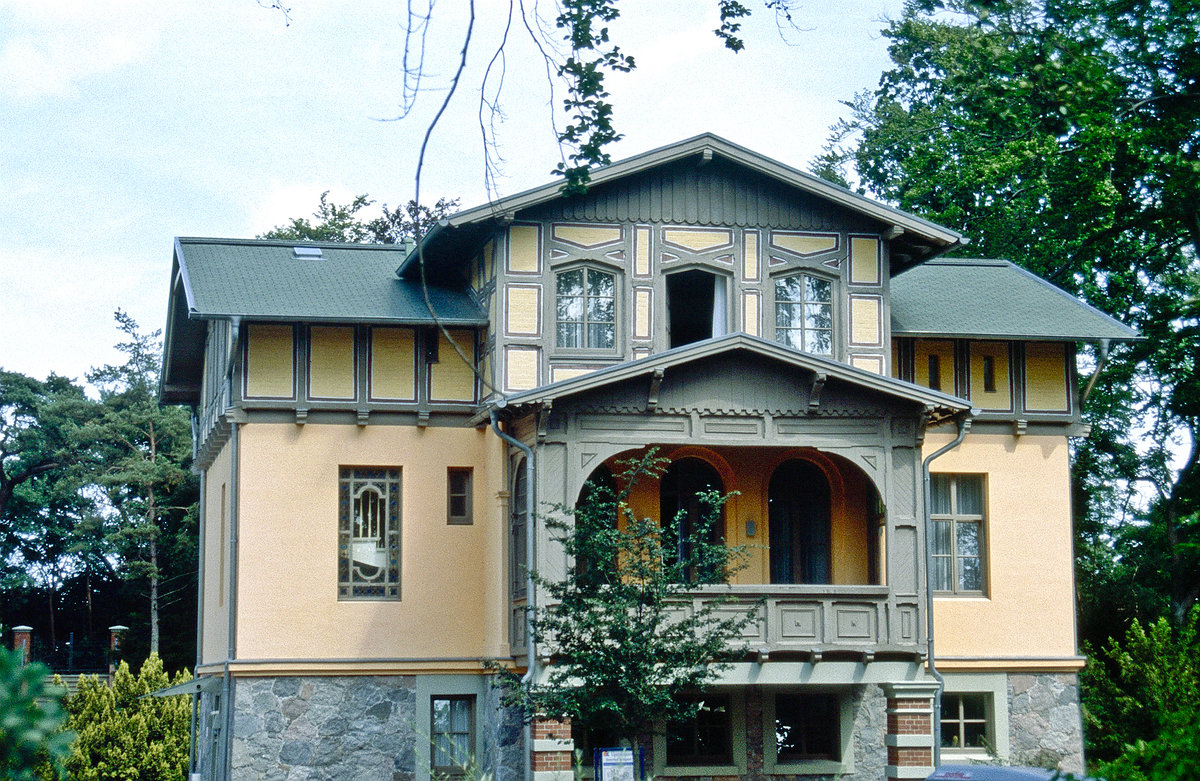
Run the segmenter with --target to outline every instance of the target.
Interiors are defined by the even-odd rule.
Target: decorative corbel
[[[1024,435],[1027,430],[1028,422],[1023,419],[1016,419],[1013,424],[1013,435],[1018,437]]]
[[[538,415],[537,428],[537,440],[539,444],[545,441],[547,434],[548,424],[552,408],[552,400],[544,400],[541,405]]]
[[[766,647],[762,647],[757,650],[756,655],[756,662],[760,665],[765,664],[769,659],[770,653],[770,649]]]
[[[893,225],[885,230],[882,234],[883,240],[892,241],[905,233],[905,229],[897,225]]]
[[[827,380],[827,374],[818,372],[814,376],[810,392],[807,411],[809,415],[816,414],[820,405],[820,399],[823,388]]]
[[[359,427],[364,427],[368,424],[369,410],[364,408],[357,409],[357,418],[356,422]]]
[[[430,415],[430,411],[426,408],[418,410],[417,426],[420,428],[425,428],[429,425]]]
[[[935,408],[930,404],[925,404],[921,414],[921,420],[917,428],[916,437],[916,444],[921,445],[924,443],[925,435],[933,416]]]
[[[698,167],[709,164],[713,158],[713,151],[711,148],[707,148],[701,151],[701,158]]]
[[[295,421],[297,425],[305,425],[308,413],[308,408],[302,407],[298,407],[295,411]]]
[[[665,374],[665,370],[662,366],[653,370],[651,377],[647,406],[649,412],[654,412],[658,403],[661,384]]]

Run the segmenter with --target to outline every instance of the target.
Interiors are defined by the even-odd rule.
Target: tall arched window
[[[660,517],[664,525],[672,519],[678,519],[674,539],[665,544],[674,546],[673,563],[689,557],[691,552],[689,541],[705,520],[704,514],[709,508],[700,500],[700,494],[710,491],[724,494],[723,484],[716,470],[706,462],[697,458],[684,458],[672,463],[663,475],[660,482]],[[723,513],[712,524],[708,531],[708,542],[721,545],[724,535],[724,521]],[[690,581],[701,579],[708,580],[713,573],[700,573],[692,571],[685,576]]]
[[[529,519],[527,500],[529,487],[525,460],[524,456],[516,461],[512,478],[513,489],[510,495],[510,593],[515,600],[526,596],[527,571],[527,540]]]
[[[769,486],[769,520],[770,574],[772,583],[795,584],[828,584],[830,580],[831,501],[829,484],[823,472],[811,462],[794,459],[781,464],[772,476]]]

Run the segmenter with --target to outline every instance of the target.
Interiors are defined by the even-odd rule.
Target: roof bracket
[[[893,225],[885,230],[882,234],[883,240],[891,241],[904,234],[905,229],[897,225]]]
[[[813,382],[810,390],[807,413],[811,415],[816,414],[820,406],[820,397],[828,377],[825,373],[817,372],[814,376]]]
[[[1014,420],[1013,427],[1013,435],[1018,437],[1026,434],[1028,422],[1023,419]]]
[[[364,427],[368,424],[369,410],[365,408],[361,408],[357,410],[356,422],[359,427]]]
[[[546,400],[541,403],[541,407],[538,414],[537,440],[539,444],[545,441],[547,434],[548,424],[551,412],[553,402],[550,400]]]
[[[660,367],[653,370],[651,377],[647,407],[649,412],[654,412],[658,403],[661,384],[665,374],[665,368]]]
[[[701,153],[701,158],[698,167],[706,165],[712,161],[713,157],[713,150],[710,148],[704,148]]]
[[[305,425],[308,413],[308,408],[302,407],[297,407],[295,411],[295,421],[297,425]]]
[[[430,415],[429,409],[425,408],[418,411],[417,426],[422,429],[427,427],[429,425]]]

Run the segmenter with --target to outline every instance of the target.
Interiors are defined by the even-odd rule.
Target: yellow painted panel
[[[537,273],[540,268],[540,228],[535,225],[514,225],[509,227],[508,271],[516,273]]]
[[[940,390],[953,396],[956,392],[954,381],[954,342],[947,340],[927,340],[919,339],[914,342],[914,380],[916,384]],[[930,354],[937,357],[937,366],[940,384],[931,382],[929,374]]]
[[[293,329],[292,325],[274,325],[258,324],[247,326],[247,351],[246,390],[247,396],[265,398],[292,398],[294,394],[294,360]]]
[[[635,360],[650,356],[652,354],[652,350],[649,348],[634,348],[632,352]]]
[[[312,326],[310,330],[309,363],[309,397],[351,399],[355,398],[355,362],[354,357],[355,343],[354,328],[341,326]]]
[[[201,573],[201,587],[203,591],[203,611],[200,634],[202,649],[202,662],[218,662],[227,657],[229,603],[227,595],[230,556],[229,537],[229,524],[232,495],[229,488],[232,482],[232,445],[226,442],[206,471],[204,512],[201,543],[204,549],[205,568]]]
[[[472,331],[463,329],[449,329],[449,333],[454,342],[453,346],[447,339],[446,335],[439,330],[438,335],[438,362],[429,365],[430,379],[430,397],[432,401],[475,401],[474,350],[474,335]],[[465,362],[455,349],[455,344],[471,362]]]
[[[891,347],[892,356],[891,372],[891,376],[898,379],[900,375],[900,345],[897,340],[893,340]]]
[[[743,292],[743,329],[746,333],[756,336],[760,334],[760,298],[757,292],[751,291]]]
[[[830,251],[837,248],[839,238],[837,234],[797,234],[781,232],[771,232],[771,244],[801,255],[807,255]]]
[[[593,367],[581,367],[555,366],[551,368],[552,376],[552,381],[555,382],[575,378],[597,370]]]
[[[1068,439],[1064,436],[1014,436],[971,432],[961,444],[932,463],[935,473],[985,473],[986,496],[985,543],[987,598],[940,597],[935,599],[934,614],[939,666],[953,657],[1074,657],[1077,651],[1074,630],[1073,546]],[[929,432],[922,447],[926,456],[952,441],[953,432]]]
[[[241,428],[237,622],[238,657],[247,660],[313,659],[363,659],[497,657],[507,654],[505,579],[506,524],[501,495],[505,488],[505,445],[489,428],[386,426],[264,424],[250,423]],[[401,469],[402,600],[396,601],[337,601],[338,474],[340,466],[387,466]],[[472,466],[476,523],[470,526],[446,525],[445,477],[449,466]],[[319,655],[314,653],[313,637],[321,637]],[[225,644],[212,650],[224,656]],[[397,648],[396,638],[404,638],[403,648]]]
[[[539,349],[532,348],[507,347],[505,351],[506,365],[506,390],[526,390],[538,386],[539,364]]]
[[[495,275],[495,244],[494,240],[489,240],[483,249],[482,256],[482,285],[486,285]]]
[[[987,410],[1008,410],[1011,406],[1009,351],[1007,342],[988,342],[971,342],[970,347],[970,389],[969,398],[977,408]],[[993,362],[995,381],[995,391],[985,391],[985,358],[991,358]]]
[[[856,355],[851,357],[851,365],[857,368],[879,374],[883,375],[883,359],[881,356],[861,355]]]
[[[638,227],[635,231],[635,257],[634,274],[637,276],[650,276],[650,242],[651,236],[649,227]]]
[[[552,229],[554,238],[587,248],[599,246],[622,240],[622,227],[615,225],[599,225],[595,226],[556,224]]]
[[[647,288],[634,288],[634,338],[650,338],[651,334],[652,310],[652,291]]]
[[[729,245],[732,241],[732,232],[724,229],[674,228],[663,228],[663,240],[697,252],[706,251]]]
[[[506,285],[506,333],[517,335],[529,335],[536,336],[540,334],[540,286],[530,286]]]
[[[748,231],[744,236],[743,268],[742,275],[744,280],[757,280],[759,277],[758,232]]]
[[[377,327],[372,329],[371,382],[371,397],[379,399],[416,400],[416,357],[414,328]]]
[[[851,343],[863,345],[882,345],[882,337],[881,314],[882,308],[881,301],[878,297],[856,296],[850,296]]]
[[[878,239],[867,237],[855,237],[850,239],[850,284],[881,285],[881,260]]]
[[[1025,405],[1028,410],[1066,412],[1068,408],[1067,389],[1068,377],[1065,346],[1061,343],[1030,342],[1025,344]]]

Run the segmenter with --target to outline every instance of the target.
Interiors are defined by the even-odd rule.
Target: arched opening
[[[724,536],[724,519],[723,510],[716,519],[705,517],[711,510],[710,505],[702,500],[702,494],[713,491],[723,496],[724,488],[720,476],[712,466],[699,458],[689,457],[673,462],[664,473],[660,481],[660,520],[665,526],[674,519],[674,538],[663,545],[673,547],[674,557],[670,560],[672,564],[691,557],[691,538],[702,531],[707,523],[707,541],[713,544],[721,544]],[[686,576],[688,581],[696,581],[702,573],[690,572]]]
[[[617,526],[618,497],[616,480],[608,467],[601,465],[591,473],[581,489],[574,506],[575,533],[572,538],[574,561],[573,575],[581,585],[599,586],[607,582],[609,574],[615,571],[614,551],[601,540],[600,534]]]
[[[780,465],[771,477],[768,490],[770,567],[770,579],[772,584],[829,584],[831,580],[831,499],[829,482],[821,469],[811,462],[792,458]]]
[[[527,590],[527,540],[529,520],[528,505],[528,475],[524,456],[515,462],[513,469],[510,508],[510,593],[513,599],[525,598]]]

